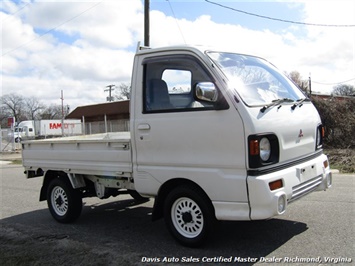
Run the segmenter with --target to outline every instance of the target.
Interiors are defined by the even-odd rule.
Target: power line
[[[312,83],[314,83],[322,85],[337,85],[345,83],[351,81],[355,80],[355,78],[353,78],[345,81],[333,83],[325,83],[314,81],[312,79]]]
[[[169,3],[170,8],[176,23],[182,37],[185,44],[186,46],[186,41],[183,34],[181,29],[177,20],[171,4],[169,0],[165,0]]]
[[[216,5],[230,10],[248,15],[257,17],[281,22],[288,23],[303,25],[312,26],[331,27],[355,27],[355,25],[348,24],[348,25],[327,24],[323,24],[311,23],[300,22],[282,19],[266,16],[248,12],[234,8],[218,3],[208,0],[204,0],[208,3]]]
[[[37,37],[29,41],[18,46],[3,53],[2,56],[3,56],[16,50],[20,48],[24,47],[28,45],[34,41],[39,39],[56,29],[65,24],[75,19],[88,11],[92,9],[104,1],[101,1],[99,2],[85,10],[73,17],[61,23],[45,32],[41,34]]]
[[[10,14],[7,14],[10,16],[6,18],[1,21],[3,22],[10,18],[11,15],[12,16],[16,14],[22,10],[26,7],[32,3],[28,3],[26,4],[14,12]]]

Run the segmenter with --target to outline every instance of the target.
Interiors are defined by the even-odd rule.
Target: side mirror
[[[196,84],[195,89],[195,95],[198,100],[206,101],[211,102],[216,102],[218,98],[218,92],[215,86],[212,82],[200,82]]]

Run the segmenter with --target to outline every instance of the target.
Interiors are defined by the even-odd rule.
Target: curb
[[[333,174],[337,174],[341,172],[337,169],[331,169],[331,173]]]

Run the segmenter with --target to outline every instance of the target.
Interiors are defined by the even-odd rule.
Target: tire
[[[53,218],[57,221],[61,223],[69,223],[74,221],[80,216],[82,208],[82,198],[79,192],[73,189],[68,179],[58,177],[52,180],[51,180],[47,188],[47,199],[48,207]]]
[[[166,198],[164,210],[164,217],[167,228],[175,239],[184,246],[193,247],[197,247],[204,243],[210,235],[216,220],[211,202],[200,190],[192,188],[188,186],[180,186],[170,192]]]

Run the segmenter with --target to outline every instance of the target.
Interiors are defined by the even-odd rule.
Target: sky
[[[1,95],[15,93],[28,97],[36,97],[47,105],[61,105],[61,91],[63,91],[64,104],[70,106],[71,110],[79,106],[106,102],[108,94],[106,86],[130,83],[134,55],[138,42],[144,43],[144,0],[84,0],[70,1],[48,0],[0,0],[1,42]],[[259,56],[271,62],[284,72],[298,71],[303,79],[312,78],[312,91],[329,94],[335,85],[341,83],[355,86],[355,0],[260,1],[195,0],[191,1],[171,0],[150,0],[150,47],[157,47],[175,45],[205,45],[227,50]]]

